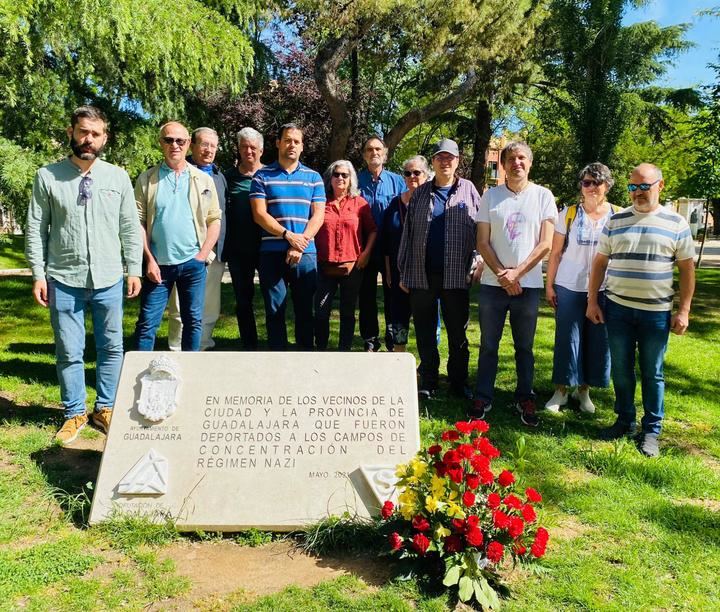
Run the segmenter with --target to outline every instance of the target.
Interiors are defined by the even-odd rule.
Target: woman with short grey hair
[[[400,288],[400,271],[398,267],[398,253],[410,199],[415,190],[433,176],[427,160],[423,155],[416,155],[404,161],[402,174],[404,178],[407,190],[392,199],[384,215],[382,228],[380,233],[382,238],[382,252],[384,256],[390,301],[385,303],[385,314],[393,344],[393,352],[405,352],[408,340],[411,311],[409,294]]]
[[[340,289],[340,327],[338,348],[342,351],[350,351],[355,331],[355,312],[364,270],[371,255],[377,232],[369,204],[359,193],[356,171],[350,161],[339,160],[331,163],[324,175],[327,197],[323,223],[315,237],[319,272],[315,300],[315,343],[319,350],[327,349],[329,338],[329,321],[335,292]]]
[[[609,385],[610,357],[605,324],[594,324],[586,318],[588,282],[592,262],[602,230],[609,218],[621,208],[611,205],[605,197],[614,183],[610,169],[602,163],[594,162],[584,167],[578,175],[581,203],[569,206],[560,213],[556,226],[547,270],[546,297],[556,314],[556,326],[552,381],[555,385],[555,392],[545,406],[548,411],[557,413],[568,401],[569,387],[578,387],[571,396],[579,402],[580,410],[585,413],[595,413],[595,407],[589,395],[589,387],[605,387]],[[605,298],[603,282],[598,299],[603,306]]]

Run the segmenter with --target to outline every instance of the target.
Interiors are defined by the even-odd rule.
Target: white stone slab
[[[145,514],[157,520],[170,515],[181,529],[232,530],[251,528],[290,530],[345,511],[365,517],[375,513],[392,492],[391,467],[409,460],[419,449],[419,433],[415,361],[412,355],[400,353],[164,353],[130,352],[125,355],[115,409],[95,489],[90,522],[101,522],[114,510]],[[175,398],[176,410],[158,423],[151,421],[138,411],[140,396],[147,397],[152,380],[149,363],[163,355],[173,361],[178,392],[160,394]],[[167,460],[164,478],[167,493],[149,492],[138,493],[126,483],[139,481],[132,471],[142,463],[146,467],[139,471],[147,476],[147,465],[160,465],[153,461],[141,461],[150,451]],[[153,487],[162,489],[156,478]]]

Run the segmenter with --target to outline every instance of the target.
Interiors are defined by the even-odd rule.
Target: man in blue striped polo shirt
[[[684,334],[688,326],[691,302],[695,286],[694,259],[694,245],[688,224],[683,217],[660,206],[660,196],[664,183],[660,169],[646,162],[633,169],[628,187],[633,206],[613,215],[603,230],[589,280],[587,316],[595,323],[606,322],[612,363],[612,375],[616,398],[615,404],[616,422],[600,434],[603,439],[615,439],[635,433],[635,352],[638,348],[644,413],[641,432],[636,440],[640,451],[646,456],[655,457],[660,453],[658,440],[664,415],[664,385],[663,362],[670,331],[678,335]],[[676,313],[671,315],[674,297],[673,284],[673,263],[679,268],[679,301]],[[606,308],[604,314],[599,306],[597,295],[607,271]]]
[[[254,176],[250,190],[250,201],[255,221],[262,229],[258,270],[261,290],[265,305],[268,344],[271,350],[287,350],[287,333],[285,319],[288,285],[292,292],[295,320],[296,345],[302,350],[313,350],[313,300],[317,279],[317,266],[314,236],[322,225],[326,198],[323,181],[320,175],[298,161],[303,149],[303,131],[296,125],[291,123],[281,126],[277,141],[278,161],[262,168]]]

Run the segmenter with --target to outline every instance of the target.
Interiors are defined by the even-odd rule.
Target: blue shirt
[[[178,176],[173,169],[162,163],[159,170],[159,178],[155,209],[155,214],[150,241],[150,248],[159,265],[176,265],[189,260],[199,252],[200,248],[189,202],[190,174],[186,167]]]
[[[312,204],[324,205],[326,199],[323,181],[319,173],[299,163],[293,172],[289,173],[276,162],[260,169],[254,176],[251,184],[249,198],[265,199],[268,213],[286,229],[294,233],[303,233],[312,214]],[[283,252],[288,250],[288,243],[283,237],[273,235],[262,228],[260,252]],[[311,239],[305,253],[316,253],[314,239]]]
[[[396,196],[408,190],[403,178],[399,175],[384,169],[380,174],[377,181],[373,180],[373,175],[365,168],[358,173],[358,184],[361,194],[370,206],[376,226],[380,229],[382,226],[382,221],[384,212],[388,207],[391,200]]]
[[[443,274],[445,254],[445,211],[447,202],[451,191],[454,185],[450,185],[446,187],[436,187],[433,185],[432,193],[433,197],[433,204],[432,217],[430,222],[427,241],[426,260],[426,265],[428,273],[437,274]]]

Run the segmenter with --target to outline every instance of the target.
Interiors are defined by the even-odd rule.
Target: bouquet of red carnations
[[[500,452],[484,435],[490,427],[485,421],[457,422],[454,428],[443,432],[438,442],[421,451],[408,463],[397,466],[399,498],[397,507],[390,501],[385,502],[381,512],[384,525],[390,532],[388,537],[391,550],[403,559],[430,561],[425,567],[439,567],[444,573],[443,584],[448,587],[458,586],[460,600],[465,602],[474,597],[484,607],[498,608],[499,600],[494,585],[500,584],[498,566],[509,555],[515,563],[533,561],[545,555],[549,532],[537,524],[536,505],[543,499],[536,490],[527,487],[523,494],[516,491],[516,479],[511,471],[505,470],[496,475],[492,469],[492,461],[500,456]]]

